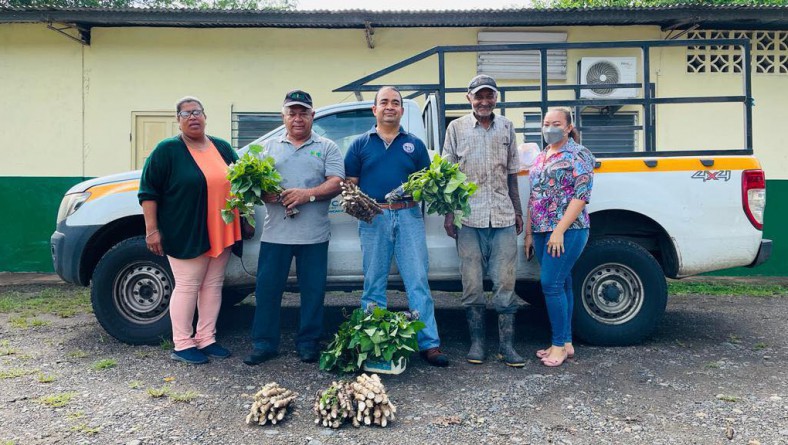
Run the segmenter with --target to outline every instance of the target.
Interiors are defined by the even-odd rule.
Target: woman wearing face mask
[[[529,200],[525,240],[525,254],[529,260],[535,255],[541,266],[541,282],[552,330],[552,346],[535,352],[544,365],[552,367],[559,366],[569,357],[574,357],[571,329],[573,301],[571,270],[581,253],[589,237],[589,218],[586,207],[591,195],[595,159],[588,149],[577,143],[577,132],[572,124],[571,113],[567,108],[552,109],[545,115],[542,131],[547,147],[541,151],[534,162],[529,174],[531,189]]]

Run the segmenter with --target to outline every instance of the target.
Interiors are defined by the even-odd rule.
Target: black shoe
[[[426,350],[419,352],[422,356],[430,365],[438,367],[447,367],[449,363],[448,357],[443,353],[437,348],[430,348]]]
[[[277,352],[272,351],[268,350],[253,350],[251,354],[245,357],[243,361],[246,365],[253,366],[258,365],[277,356]]]

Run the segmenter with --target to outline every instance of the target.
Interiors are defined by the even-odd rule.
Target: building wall
[[[8,241],[0,245],[0,271],[51,271],[48,244],[60,198],[69,186],[85,178],[126,171],[133,167],[133,112],[171,112],[176,99],[191,94],[203,99],[208,119],[208,133],[230,140],[232,111],[278,112],[285,91],[299,87],[311,92],[317,106],[356,99],[352,94],[330,92],[334,88],[437,45],[475,44],[479,28],[375,29],[375,49],[368,48],[363,30],[126,28],[93,28],[91,46],[83,46],[39,25],[0,25],[0,130],[7,140],[2,149],[4,162],[0,163],[0,204],[17,210],[0,215],[0,226]],[[778,126],[780,92],[788,89],[788,76],[754,75],[755,117],[755,147],[769,178],[766,236],[780,237],[769,223],[786,215],[788,158],[780,148],[786,141]],[[658,147],[664,149],[736,148],[743,144],[739,110],[720,105],[691,108],[662,106],[657,110],[659,122]],[[683,49],[652,52],[652,75],[660,96],[740,94],[740,79],[731,75],[686,74],[685,55]],[[565,31],[569,41],[644,40],[665,38],[658,27],[578,27],[566,29],[531,29],[527,31]],[[447,56],[447,84],[455,87],[464,86],[476,72],[476,58],[472,53]],[[437,62],[435,57],[373,83],[436,82]],[[574,51],[569,51],[567,79],[575,79],[579,57],[594,55],[638,55],[638,51]],[[788,251],[780,250],[771,263],[754,271],[788,275]],[[507,96],[507,100],[537,100],[539,95]],[[552,92],[551,99],[574,96],[571,92]],[[515,121],[523,110],[510,110],[506,113]]]

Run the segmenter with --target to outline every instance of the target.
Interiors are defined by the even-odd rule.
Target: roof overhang
[[[85,30],[95,27],[174,27],[197,28],[308,28],[345,29],[416,27],[537,27],[560,26],[628,26],[643,25],[658,26],[665,30],[693,28],[700,29],[760,30],[788,30],[788,6],[732,6],[690,6],[621,8],[617,7],[550,9],[525,9],[421,11],[379,11],[357,10],[333,11],[259,10],[144,9],[138,8],[119,9],[95,8],[68,9],[50,8],[14,8],[0,7],[0,23],[66,23]]]

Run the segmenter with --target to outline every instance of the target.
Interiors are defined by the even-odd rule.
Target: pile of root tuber
[[[264,425],[268,423],[275,424],[284,419],[290,404],[296,397],[297,393],[279,386],[277,382],[271,382],[262,387],[263,388],[254,395],[254,401],[246,418],[246,424],[256,423],[260,425]]]
[[[344,381],[334,382],[324,391],[318,391],[314,407],[316,416],[315,424],[338,429],[346,420],[350,420],[354,427],[377,425],[384,428],[395,419],[396,407],[389,399],[385,388],[377,374],[368,375],[363,373],[353,381]]]
[[[344,211],[350,215],[365,222],[370,223],[375,216],[384,213],[378,203],[360,190],[354,183],[348,181],[344,181],[340,183],[342,191],[341,194],[342,198],[341,205]]]

